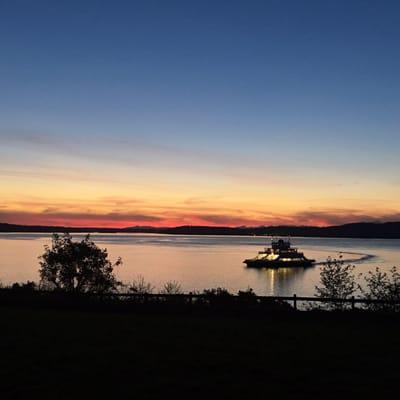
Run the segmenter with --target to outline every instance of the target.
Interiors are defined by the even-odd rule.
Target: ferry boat
[[[297,248],[291,247],[290,240],[285,240],[281,239],[275,240],[273,239],[271,243],[271,247],[267,248],[259,252],[257,256],[253,258],[244,260],[247,267],[260,268],[299,267],[307,267],[312,265],[316,260],[306,258],[302,252],[299,252]]]

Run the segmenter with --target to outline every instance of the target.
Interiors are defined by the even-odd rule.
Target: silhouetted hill
[[[183,226],[166,228],[148,227],[143,227],[139,226],[120,229],[116,228],[97,228],[93,227],[81,228],[53,226],[28,226],[0,223],[0,232],[27,232],[50,233],[54,232],[89,233],[149,233],[172,234],[197,235],[260,235],[283,236],[318,237],[337,237],[360,238],[400,238],[400,222],[388,222],[386,223],[354,223],[336,226],[323,227],[305,226],[271,226],[249,227],[222,227],[200,226]]]

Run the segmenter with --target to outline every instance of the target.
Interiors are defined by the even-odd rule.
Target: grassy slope
[[[155,398],[225,399],[242,398],[315,398],[320,395],[322,399],[346,398],[355,394],[374,395],[385,398],[397,387],[400,340],[400,326],[398,322],[327,318],[315,316],[286,316],[264,320],[216,317],[143,316],[123,314],[91,313],[66,311],[0,308],[0,366],[1,398],[29,398],[54,399],[116,397],[148,399]]]

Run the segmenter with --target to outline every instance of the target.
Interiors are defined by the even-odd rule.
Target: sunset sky
[[[400,2],[396,1],[151,1],[81,1],[3,0],[0,7],[0,222],[23,224],[113,227],[140,225],[169,226],[188,224],[232,226],[282,224],[327,225],[358,221],[400,221]]]

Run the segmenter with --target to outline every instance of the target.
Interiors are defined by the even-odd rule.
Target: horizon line
[[[293,225],[291,224],[287,225],[283,224],[273,225],[239,225],[241,226],[215,225],[180,225],[160,227],[149,225],[137,225],[122,227],[107,227],[85,226],[48,225],[44,225],[16,224],[4,222],[0,222],[0,226],[4,225],[9,226],[33,228],[33,227],[46,228],[80,229],[105,230],[112,230],[141,229],[148,229],[163,230],[181,228],[196,228],[225,229],[241,229],[264,228],[274,228],[278,227],[297,228],[314,228],[323,229],[335,227],[340,227],[349,225],[366,224],[372,224],[379,225],[396,223],[400,223],[400,220],[386,221],[366,221],[361,220],[354,222],[350,222],[342,224],[336,224],[323,226],[313,225]]]

